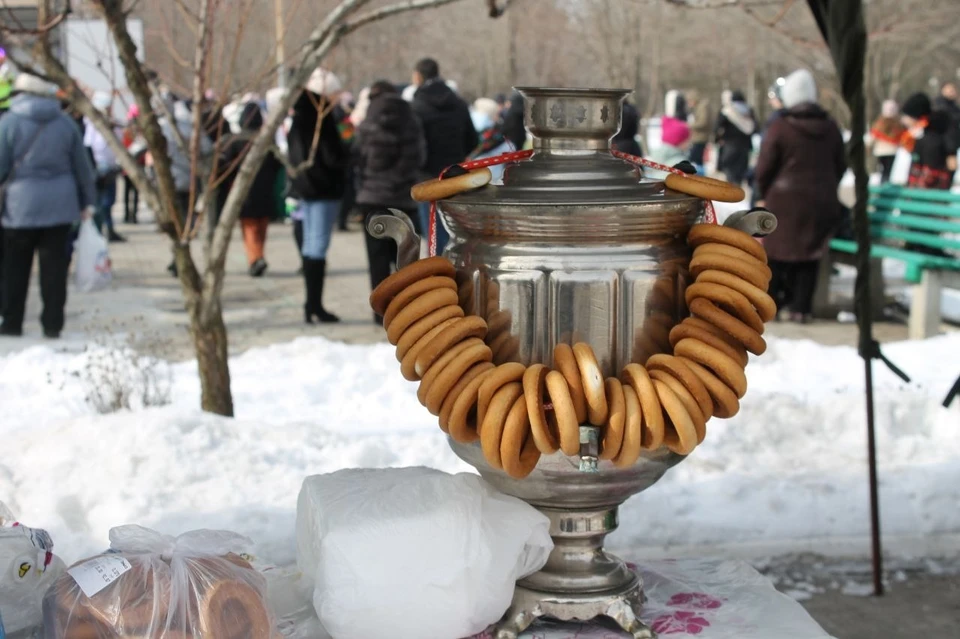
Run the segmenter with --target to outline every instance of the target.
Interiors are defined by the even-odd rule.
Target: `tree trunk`
[[[189,320],[189,328],[195,351],[201,388],[201,410],[229,417],[234,415],[228,360],[228,339],[219,298],[212,300],[205,300],[200,276],[193,261],[189,244],[180,244],[175,249],[175,262],[186,302],[186,309]]]

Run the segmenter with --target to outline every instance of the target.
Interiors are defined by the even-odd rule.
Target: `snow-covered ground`
[[[88,405],[90,362],[104,354],[33,347],[0,358],[0,495],[26,524],[49,529],[63,558],[69,562],[106,547],[109,527],[134,522],[173,533],[201,527],[233,529],[253,537],[265,559],[284,565],[293,561],[296,498],[303,476],[349,467],[426,465],[453,472],[470,470],[451,453],[434,421],[416,401],[415,386],[402,379],[391,346],[351,346],[314,337],[248,352],[231,361],[237,419],[230,420],[199,412],[195,364],[160,365],[171,374],[173,403],[167,406],[99,415]],[[853,348],[823,347],[812,342],[771,339],[769,352],[748,366],[750,389],[740,414],[727,422],[712,420],[705,443],[651,490],[630,500],[621,512],[621,527],[609,542],[638,556],[682,554],[684,546],[757,555],[813,549],[823,551],[852,538],[865,553],[868,526],[863,367]],[[960,333],[928,340],[887,345],[884,352],[914,378],[905,385],[879,364],[875,366],[877,424],[884,533],[903,547],[926,553],[960,534],[960,402],[946,410],[939,404],[960,371]]]

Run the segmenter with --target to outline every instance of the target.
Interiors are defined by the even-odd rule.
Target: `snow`
[[[281,566],[293,563],[296,498],[304,476],[345,468],[424,465],[450,472],[471,471],[449,449],[436,423],[416,401],[415,386],[401,378],[392,347],[347,345],[318,338],[302,338],[293,342],[249,351],[230,362],[237,418],[232,420],[201,413],[195,363],[159,363],[157,369],[172,376],[172,404],[99,416],[88,404],[90,361],[99,356],[97,349],[31,347],[0,358],[0,496],[26,524],[50,530],[58,552],[68,563],[104,549],[111,526],[133,522],[173,534],[201,527],[230,529],[253,537],[263,558]],[[854,349],[771,338],[769,351],[748,366],[750,390],[735,419],[711,421],[706,442],[651,490],[630,500],[621,511],[620,527],[609,543],[637,555],[676,554],[689,547],[701,554],[739,547],[747,555],[826,548],[844,540],[861,540],[868,532],[863,366]],[[879,364],[875,365],[876,415],[884,535],[906,540],[921,550],[960,531],[960,405],[945,410],[939,404],[959,372],[960,333],[923,341],[885,344],[885,354],[914,378],[905,384]]]

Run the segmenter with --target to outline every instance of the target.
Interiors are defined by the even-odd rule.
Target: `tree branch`
[[[200,0],[199,12],[203,18],[200,22],[194,60],[192,97],[193,109],[193,120],[189,146],[190,170],[191,175],[186,222],[183,233],[189,234],[196,220],[196,193],[198,170],[201,136],[207,135],[203,125],[202,108],[206,82],[206,75],[212,41],[211,31],[214,19],[214,13],[218,4],[217,0]],[[181,238],[186,239],[186,234]]]

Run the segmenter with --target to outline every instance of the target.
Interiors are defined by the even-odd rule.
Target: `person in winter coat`
[[[903,146],[912,153],[912,162],[907,186],[918,188],[947,190],[951,188],[955,171],[957,167],[957,134],[952,130],[949,112],[933,110],[928,96],[922,93],[915,93],[903,103],[901,121],[908,131],[902,141]]]
[[[505,136],[500,115],[501,109],[494,99],[486,98],[479,98],[474,102],[471,114],[475,128],[480,134],[480,141],[478,145],[470,155],[468,160],[477,160],[493,157],[517,150]],[[489,167],[493,183],[501,183],[504,170],[503,164]]]
[[[518,91],[514,91],[511,95],[504,110],[503,117],[503,127],[505,136],[513,145],[517,149],[523,149],[527,140],[527,134],[524,121],[524,103],[522,95]]]
[[[718,168],[732,184],[741,185],[747,175],[752,147],[752,136],[758,127],[752,109],[746,103],[743,92],[735,91],[730,94],[730,102],[723,105],[718,116],[715,138],[719,148]]]
[[[131,177],[124,172],[124,223],[136,224],[139,205],[139,193]],[[138,125],[139,109],[135,103],[128,108],[127,119],[127,124],[122,133],[122,141],[125,148],[129,150],[135,145],[142,136]],[[142,168],[145,163],[145,151],[136,154],[135,159]],[[140,143],[137,148],[143,148]]]
[[[393,85],[386,81],[378,81],[371,86],[368,96],[369,102],[364,119],[357,128],[353,148],[354,167],[357,178],[357,205],[364,217],[364,230],[371,215],[384,212],[388,208],[396,208],[413,217],[417,205],[410,196],[410,189],[418,181],[420,169],[426,158],[426,148],[421,126],[410,104],[404,101]],[[375,238],[365,230],[365,237],[369,268],[371,291],[389,276],[396,260],[396,245],[392,240]],[[375,321],[382,324],[382,317],[375,314]]]
[[[869,133],[869,137],[873,155],[876,159],[881,172],[881,183],[884,184],[889,182],[895,157],[905,130],[899,119],[899,107],[895,100],[885,100],[882,105],[881,113],[872,126]]]
[[[688,159],[688,152],[691,134],[690,129],[685,122],[671,117],[662,117],[661,122],[661,131],[662,141],[661,146],[653,150],[650,154],[650,159],[655,162],[672,167]],[[666,177],[665,173],[651,170],[647,172],[650,177],[661,179]]]
[[[817,89],[813,76],[802,68],[787,77],[783,89],[784,112],[770,127],[763,141],[756,169],[756,181],[766,198],[758,205],[765,206],[778,217],[778,229],[763,241],[773,275],[770,290],[780,309],[789,311],[791,320],[807,323],[812,317],[812,303],[820,259],[840,221],[841,207],[837,194],[839,183],[846,169],[843,140],[838,126],[817,102]]]
[[[240,220],[250,277],[262,277],[268,266],[263,255],[269,224],[276,212],[275,184],[282,167],[273,153],[269,152],[254,179],[249,193],[242,206]],[[240,120],[241,134],[229,138],[218,162],[218,169],[222,178],[217,193],[217,208],[222,211],[235,180],[240,166],[255,136],[263,126],[263,117],[260,107],[255,103],[248,103],[242,108]]]
[[[611,142],[614,149],[621,152],[636,156],[643,156],[643,151],[637,139],[639,131],[640,120],[638,111],[633,105],[628,102],[623,103],[621,128],[613,138]]]
[[[785,82],[785,78],[779,76],[769,88],[767,96],[769,106],[771,111],[763,125],[761,132],[761,145],[762,143],[762,137],[765,136],[773,122],[777,120],[782,115],[784,108],[782,98],[782,89]],[[750,199],[750,207],[755,208],[758,202],[763,200],[763,195],[757,185],[756,179],[755,170],[748,170],[747,178],[751,188]]]
[[[437,61],[427,58],[416,63],[412,80],[417,89],[413,99],[412,106],[423,127],[427,153],[423,179],[435,178],[447,167],[464,161],[477,146],[479,139],[471,118],[468,106],[448,85],[441,77]],[[449,238],[446,229],[438,222],[436,226],[437,234],[437,252],[441,254]],[[425,233],[429,227],[429,203],[421,203],[419,210],[421,228]]]
[[[932,110],[946,113],[949,118],[950,124],[950,133],[954,136],[960,136],[960,104],[958,104],[958,92],[955,82],[947,82],[941,88],[940,95],[935,98],[932,105]]]
[[[94,172],[80,132],[70,118],[62,112],[52,86],[34,76],[20,74],[14,84],[15,95],[8,113],[0,121],[0,183],[5,185],[2,219],[3,235],[3,318],[0,335],[21,336],[30,276],[35,252],[39,254],[40,270],[40,287],[43,309],[40,320],[46,338],[58,338],[63,328],[67,288],[68,257],[66,248],[71,227],[83,217],[91,216],[97,201]]]
[[[339,318],[325,309],[322,301],[327,265],[326,257],[334,227],[339,217],[341,202],[346,190],[346,170],[350,155],[341,137],[336,119],[331,115],[342,86],[337,76],[321,67],[314,71],[294,106],[293,117],[288,135],[288,153],[290,162],[295,166],[308,164],[307,168],[289,179],[291,195],[299,200],[299,206],[303,219],[303,238],[302,255],[306,297],[304,311],[306,324],[312,324],[315,319],[322,323],[338,322]],[[314,151],[314,137],[319,125],[319,137]]]
[[[85,119],[84,124],[84,144],[89,148],[92,155],[97,176],[96,183],[98,194],[97,212],[94,219],[101,233],[106,229],[106,235],[109,242],[122,242],[127,241],[115,231],[112,210],[117,198],[117,180],[120,174],[119,164],[113,151],[102,134],[90,121]],[[110,118],[112,100],[109,94],[99,91],[93,94],[91,101],[94,107]]]
[[[690,136],[691,144],[689,154],[689,160],[696,167],[699,174],[704,174],[704,161],[706,146],[709,141],[711,132],[711,118],[709,101],[704,98],[696,91],[689,91],[687,95],[687,101],[690,106],[691,114],[689,118]]]
[[[665,102],[664,113],[666,117],[677,119],[685,122],[688,117],[688,113],[686,99],[682,92],[674,89],[666,92],[665,97]]]

